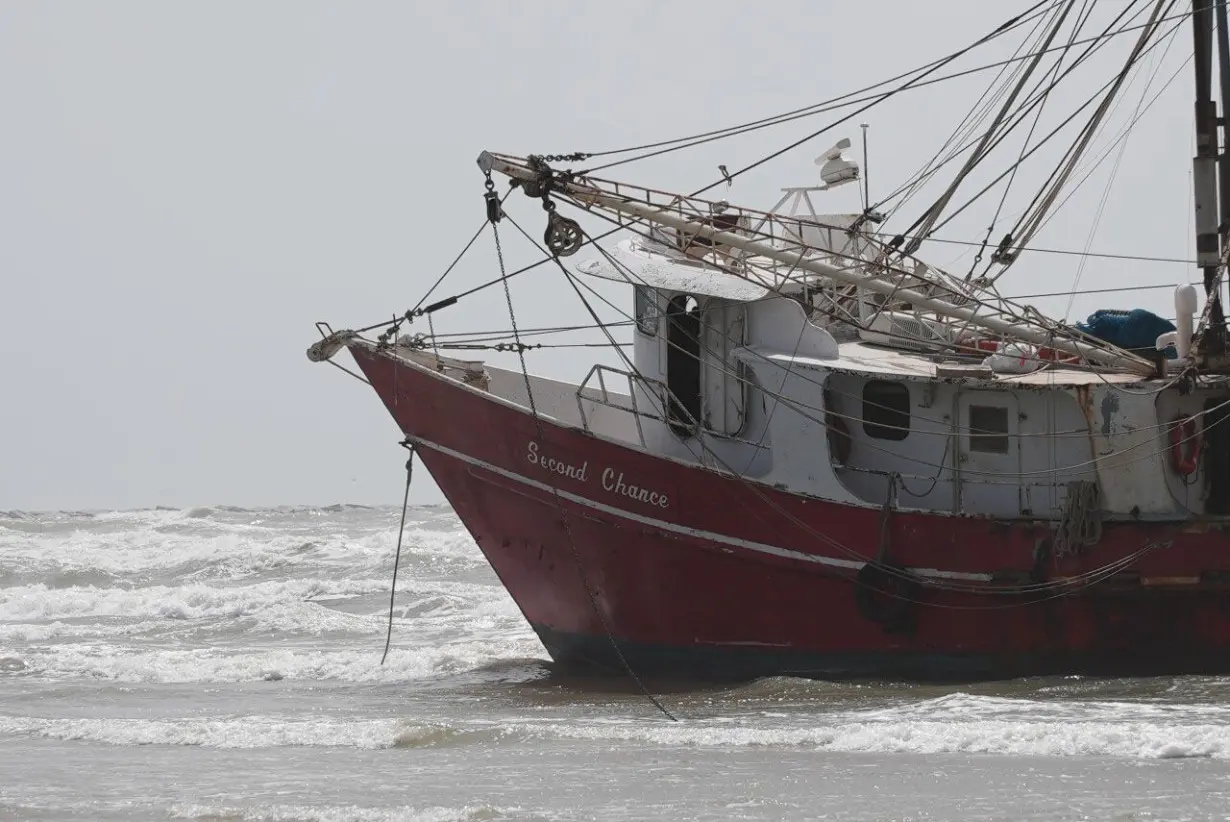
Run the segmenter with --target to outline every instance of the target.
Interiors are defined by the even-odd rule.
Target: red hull
[[[888,561],[911,570],[912,589],[884,594],[858,573],[881,552],[881,511],[825,502],[660,457],[547,422],[386,354],[354,346],[353,355],[556,662],[613,667],[612,640],[635,667],[684,676],[855,675],[924,678],[989,678],[1048,673],[1158,674],[1230,672],[1230,543],[1216,525],[1107,523],[1101,542],[1084,555],[1058,561],[1048,555],[1049,525],[939,514],[893,513],[886,531]],[[1140,554],[1114,576],[1084,585],[1022,593],[1019,586],[1073,577]],[[549,471],[552,459],[573,467],[572,472]]]

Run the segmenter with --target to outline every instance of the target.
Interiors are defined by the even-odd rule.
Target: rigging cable
[[[945,58],[901,74],[852,93],[775,117],[753,122],[743,127],[737,127],[710,133],[714,136],[700,136],[689,143],[686,137],[676,141],[665,141],[656,145],[670,145],[676,142],[681,143],[669,148],[615,161],[578,172],[579,176],[671,152],[786,123],[869,101],[876,103],[903,90],[915,90],[939,83],[1002,67],[1007,64],[1029,59],[1035,55],[1028,53],[1015,58],[998,61],[911,84],[907,89],[901,88],[866,96],[850,98],[940,64],[953,58]],[[1100,35],[1076,41],[1071,45],[1081,45],[1115,37],[1137,30],[1143,26],[1125,27],[1108,35]],[[635,150],[625,149],[616,151],[573,155],[566,159],[595,157]],[[1162,22],[1189,17],[1185,14],[1166,18]],[[727,178],[723,177],[705,190],[725,182]],[[1061,50],[1067,47],[1053,47],[1051,51]],[[1020,23],[1029,22],[1027,18]]]
[[[1014,227],[1008,236],[1013,237],[1011,254],[1002,260],[1002,268],[991,278],[992,282],[1003,275],[1041,228],[1041,222],[1047,211],[1053,204],[1075,168],[1076,164],[1092,140],[1105,115],[1130,71],[1143,55],[1146,44],[1159,27],[1158,19],[1174,4],[1175,0],[1158,0],[1150,19],[1150,26],[1143,31],[1128,59],[1109,90],[1082,131],[1080,138],[1069,150],[1063,167],[1053,172],[1044,189],[1040,192],[1030,213]]]
[[[458,263],[470,249],[488,225],[488,221],[484,220],[482,224],[474,234],[470,240],[452,262],[438,278],[414,307],[410,313],[415,313],[431,295],[451,272]],[[505,199],[508,195],[510,192],[505,194]]]
[[[1045,4],[1045,0],[1034,5],[1022,15],[1018,15],[972,44],[938,61],[935,65],[874,101],[858,109],[828,125],[752,163],[724,176],[722,180],[717,181],[695,192],[691,196],[697,196],[717,186],[723,182],[727,182],[776,158],[810,141],[824,133],[903,91],[915,86],[921,81],[939,69],[957,59],[982,44],[994,39],[1020,22],[1022,17]]]
[[[1030,42],[1027,37],[1021,42],[962,120],[953,131],[945,142],[929,160],[891,195],[904,191],[898,209],[933,175],[933,166],[936,171],[964,150],[965,146],[953,148],[944,156],[953,144],[963,142],[979,127],[991,110],[991,105],[1003,92],[995,87],[1004,79],[1004,89],[1019,75],[1028,57],[1017,59]],[[1037,41],[1031,47],[1031,53],[1038,54],[1039,45],[1047,33],[1043,30]],[[1042,14],[1028,36],[1033,37],[1042,25]],[[867,202],[863,211],[870,213],[874,207]],[[883,199],[876,207],[883,203]]]
[[[924,236],[928,233],[943,209],[951,199],[962,182],[983,159],[997,130],[1008,115],[1017,98],[1024,89],[1033,73],[1041,62],[1043,54],[1039,53],[1031,61],[1000,108],[999,112],[966,162],[937,201],[926,211],[921,219],[921,223],[917,222],[911,229]],[[1053,25],[1049,30],[1044,41],[1044,48],[1049,48],[1075,5],[1076,0],[1067,0]],[[919,241],[909,241],[904,248],[904,253],[911,254],[918,250]]]
[[[1047,88],[1040,92],[1036,89],[1032,92],[1030,101],[1022,106],[1016,117],[1016,121],[1009,128],[1005,135],[1013,130],[1036,105],[1061,81],[1092,56],[1107,45],[1112,38],[1143,28],[1143,25],[1125,25],[1114,30],[1115,25],[1124,18],[1131,9],[1130,5],[1118,15],[1098,34],[1091,37],[1074,40],[1063,46],[1052,47],[1049,51],[1059,51],[1065,53],[1075,46],[1084,45],[1088,46],[1076,60],[1056,79],[1052,79]],[[891,200],[897,197],[913,185],[912,181],[908,181],[872,206],[873,210],[881,207]],[[944,166],[955,159],[960,153],[973,145],[972,141],[964,146],[930,171],[927,176],[933,176]],[[1188,13],[1168,18],[1166,20],[1179,20],[1175,28],[1191,15]],[[1034,54],[1027,54],[1019,59],[1029,59]],[[996,140],[993,148],[1005,138],[1001,137]],[[1129,20],[1139,16],[1140,11]]]
[[[557,484],[553,480],[550,484],[552,496],[576,564],[581,583],[590,601],[591,606],[604,628],[606,637],[623,668],[639,689],[667,719],[673,722],[679,721],[648,689],[630,665],[616,639],[606,615],[601,608],[596,595],[590,587],[576,544],[567,512],[563,508]],[[545,431],[537,407],[523,351],[519,349],[518,353],[529,406],[540,440],[546,442]],[[501,208],[491,223],[501,275],[506,271],[498,227],[498,218],[504,217],[512,221]],[[520,342],[508,278],[503,276],[504,291],[508,307],[511,326],[518,343]],[[491,185],[489,176],[486,184]],[[595,322],[602,323],[596,316]]]
[[[1012,173],[1009,177],[977,253],[965,278],[967,282],[972,280],[1001,215],[1011,190],[1024,155],[1036,131],[1050,93],[1054,86],[1050,85],[1044,91],[1030,128],[1025,137]],[[1081,15],[1070,37],[1066,48],[1057,59],[1046,80],[1053,83],[1067,53],[1071,50],[1073,42],[1083,28],[1093,10],[1096,0],[1085,0]]]
[[[1059,133],[1082,111],[1097,102],[1097,94],[1111,86],[1113,80],[1104,85],[1075,110],[1068,115],[1064,122],[1054,128],[1035,145],[1026,152],[1023,157],[996,177],[962,204],[935,226],[934,231],[940,230],[980,199],[1026,160],[1031,157]],[[1160,39],[1143,52],[1146,53],[1159,45]],[[1174,32],[1182,23],[1176,23],[1168,34]],[[1190,14],[1179,15],[1184,18],[1190,17]]]
[[[1155,59],[1154,68],[1142,91],[1133,113],[1132,118],[1122,139],[1118,140],[1119,148],[1096,211],[1091,229],[1086,241],[1084,249],[1087,253],[1094,241],[1120,166],[1128,144],[1128,138],[1141,113],[1142,107],[1164,60],[1174,42],[1173,38],[1168,40],[1166,49],[1159,55],[1150,55]],[[1088,260],[1088,256],[1081,256],[1079,261],[1067,307],[1063,316],[1065,322],[1073,309],[1078,289]],[[1075,193],[1078,184],[1071,193]]]
[[[888,92],[861,98],[857,96],[924,71],[929,72],[950,62],[957,57],[984,43],[994,39],[1046,13],[1037,10],[1048,3],[1055,4],[1061,0],[1042,0],[1021,14],[1003,24],[994,31],[956,53],[851,92],[797,109],[737,125],[709,131],[687,137],[665,140],[622,149],[582,153],[585,159],[635,152],[648,152],[588,169],[584,174],[731,137],[737,136],[872,99],[880,99],[895,92]],[[986,70],[1013,62],[1009,60],[972,70]],[[953,79],[949,76],[936,79]]]
[[[1043,228],[1047,225],[1057,216],[1059,212],[1092,175],[1095,170],[1109,157],[1114,148],[1127,138],[1131,131],[1143,116],[1170,86],[1191,61],[1193,56],[1189,55],[1180,66],[1178,66],[1165,83],[1144,106],[1139,115],[1133,118],[1125,127],[1118,137],[1107,146],[1099,157],[1084,170],[1080,181],[1063,197],[1042,222]],[[1157,261],[1166,262],[1170,261],[1163,259]],[[1196,265],[1195,261],[1191,261],[1192,265]]]
[[[1106,46],[1111,36],[1135,30],[1140,27],[1124,25],[1114,29],[1128,14],[1137,0],[1133,0],[1094,37],[1083,40],[1074,40],[1052,50],[1061,51],[1060,60],[1076,44],[1088,44],[1078,58],[1060,74],[1054,75],[1044,89],[1032,91],[1030,97],[1013,117],[1013,121],[1003,132],[990,143],[983,156],[987,156],[1005,140],[1025,119],[1036,108],[1041,110],[1051,91],[1055,88],[1100,50]],[[972,199],[976,199],[1011,173],[1015,176],[1015,170],[1021,162],[1062,130],[1075,115],[1094,102],[1096,91],[1095,96],[1079,108],[1037,145]],[[925,214],[915,220],[901,235],[905,236],[913,233],[926,217]],[[963,207],[931,230],[937,229],[947,223]],[[881,204],[894,197],[901,191],[900,186],[897,191],[882,200]],[[1102,88],[1107,88],[1112,84],[1108,82]],[[960,150],[968,148],[973,144],[968,144]],[[937,172],[945,163],[932,172]]]

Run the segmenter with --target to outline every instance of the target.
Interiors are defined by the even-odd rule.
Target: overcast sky
[[[482,222],[481,181],[473,160],[484,147],[518,154],[591,151],[686,135],[804,106],[931,61],[976,39],[1028,4],[961,0],[632,2],[116,2],[8,2],[0,4],[0,320],[8,343],[0,397],[0,510],[398,502],[404,458],[393,423],[370,388],[304,356],[318,319],[340,327],[369,324],[413,305]],[[1133,130],[1091,245],[1098,252],[1189,257],[1190,66]],[[843,135],[859,141],[858,121],[870,122],[872,196],[884,194],[930,158],[994,76],[986,74],[906,95],[756,170],[720,194],[750,207],[770,207],[783,186],[815,183],[814,157]],[[793,141],[827,121],[812,119],[609,172],[610,176],[665,189],[693,190],[714,180],[719,162],[734,169]],[[527,325],[585,321],[574,295],[546,268],[518,279],[518,319]],[[1039,238],[1038,246],[1080,250],[1090,239],[1113,155]],[[1174,283],[1195,275],[1190,266],[1101,261],[1086,266],[1082,287]],[[1079,259],[1035,254],[1004,279],[1005,293],[1070,289]],[[437,331],[508,326],[502,295],[492,290],[439,313]],[[1073,319],[1101,306],[1148,307],[1170,316],[1170,293],[1157,291],[1077,300]],[[445,296],[495,276],[495,254],[484,242],[439,292]],[[578,377],[601,351],[531,354],[531,368],[555,377]],[[1126,36],[1098,72],[1047,104],[1056,114],[1085,98],[1128,52]],[[1155,91],[1191,53],[1186,27],[1158,69]],[[979,240],[995,201],[942,235]],[[1036,190],[1050,166],[1034,166],[1014,185],[1018,211]],[[929,244],[934,262],[969,266],[967,246]],[[542,231],[539,206],[522,201],[509,207],[522,223]],[[855,210],[859,196],[853,185],[831,195],[824,208]],[[1020,38],[985,48],[967,66],[1008,56]],[[1139,100],[1147,72],[1126,96],[1116,122],[1125,123]],[[506,239],[512,265],[534,259],[526,244]],[[414,499],[439,502],[438,490],[423,476]],[[1038,303],[1062,315],[1068,300]]]

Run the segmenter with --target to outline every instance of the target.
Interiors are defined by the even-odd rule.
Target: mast
[[[1192,16],[1194,42],[1196,155],[1193,161],[1193,178],[1197,263],[1202,271],[1207,303],[1207,325],[1201,330],[1198,352],[1207,365],[1215,367],[1225,364],[1226,346],[1225,315],[1221,304],[1219,273],[1226,244],[1225,218],[1230,218],[1230,170],[1227,166],[1227,154],[1221,150],[1221,136],[1225,130],[1225,121],[1217,116],[1217,104],[1212,95],[1214,14],[1216,9],[1219,75],[1223,117],[1230,109],[1230,35],[1228,31],[1225,0],[1196,0]]]

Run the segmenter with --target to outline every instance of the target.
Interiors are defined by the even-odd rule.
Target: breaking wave
[[[1048,714],[1046,705],[1023,699],[1012,705],[960,697],[950,700],[933,700],[898,708],[816,715],[812,712],[689,720],[678,722],[531,719],[525,716],[505,720],[417,722],[391,720],[251,716],[214,718],[137,719],[33,718],[0,715],[0,736],[17,735],[118,745],[202,746],[219,748],[346,747],[366,749],[479,745],[533,745],[543,740],[570,739],[604,744],[632,742],[656,746],[731,749],[758,747],[849,753],[980,754],[1059,757],[1092,756],[1145,759],[1196,758],[1230,759],[1230,708],[1163,711],[1156,706],[1070,705],[1064,712]],[[943,715],[959,703],[964,719]],[[920,716],[933,708],[939,713],[925,720]],[[1086,710],[1094,718],[1072,719]]]

